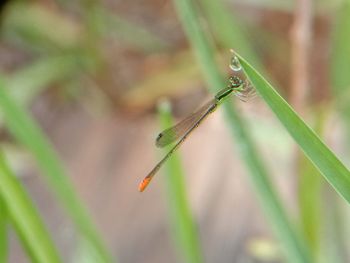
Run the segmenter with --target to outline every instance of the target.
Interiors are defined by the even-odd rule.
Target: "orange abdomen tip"
[[[143,179],[143,180],[139,185],[139,191],[142,192],[143,192],[150,182],[151,181],[151,177],[147,177]]]

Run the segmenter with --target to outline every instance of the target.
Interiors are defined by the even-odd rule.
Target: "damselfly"
[[[247,79],[244,83],[238,76],[233,76],[229,78],[229,83],[227,87],[218,92],[212,100],[208,102],[204,105],[198,110],[174,126],[165,130],[160,133],[156,139],[156,147],[164,147],[175,141],[179,140],[173,147],[165,156],[149,173],[142,181],[139,186],[139,191],[143,191],[147,187],[151,180],[170,156],[176,151],[191,133],[194,130],[212,113],[214,112],[224,99],[228,97],[232,92],[241,99],[245,101],[246,99],[254,94],[254,90],[252,86]]]

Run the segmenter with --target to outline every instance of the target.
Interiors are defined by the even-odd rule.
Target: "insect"
[[[242,81],[238,76],[231,76],[229,79],[229,83],[227,87],[219,91],[214,98],[205,104],[195,112],[184,119],[174,126],[167,129],[161,132],[156,139],[156,147],[164,147],[178,140],[178,141],[168,153],[164,157],[149,173],[142,181],[139,185],[139,191],[142,192],[147,187],[154,176],[162,166],[181,145],[188,137],[209,115],[215,111],[225,98],[227,98],[232,92],[242,100],[245,101],[254,94],[255,90],[249,81]]]

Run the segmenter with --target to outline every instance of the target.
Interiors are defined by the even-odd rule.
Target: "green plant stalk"
[[[80,37],[80,27],[72,21],[62,16],[62,13],[54,12],[52,9],[44,8],[44,5],[33,4],[29,2],[19,1],[11,2],[7,7],[2,24],[2,35],[5,39],[9,39],[16,44],[23,46],[26,50],[30,50],[40,52],[53,52],[55,53],[61,50],[68,50],[79,45]]]
[[[324,209],[322,214],[324,218],[324,225],[322,231],[323,236],[322,243],[323,255],[322,255],[325,260],[320,261],[326,263],[330,262],[335,263],[341,263],[348,262],[349,256],[350,256],[347,242],[349,237],[348,232],[346,228],[348,225],[347,223],[349,218],[346,213],[346,209],[344,200],[340,196],[335,193],[331,187],[327,185],[325,188],[323,193],[325,194],[323,199],[324,203]]]
[[[331,60],[331,67],[332,87],[336,95],[342,96],[345,91],[350,89],[350,76],[348,73],[348,69],[350,65],[350,21],[349,17],[350,13],[350,0],[343,0],[337,11],[335,24],[334,25],[333,40],[333,44]]]
[[[309,160],[303,155],[299,154],[299,175],[298,186],[299,184],[298,193],[299,205],[301,225],[301,229],[306,239],[313,257],[313,259],[317,259],[320,253],[320,226],[322,223],[321,211],[322,195],[322,177],[319,176],[319,172]]]
[[[344,0],[339,7],[335,16],[336,20],[334,26],[333,25],[334,30],[332,38],[332,53],[330,57],[331,61],[330,65],[331,79],[331,87],[337,101],[336,106],[340,111],[347,127],[348,139],[350,134],[350,106],[349,102],[350,96],[350,76],[349,72],[350,64],[350,18],[349,20],[350,12],[350,0]]]
[[[14,226],[19,237],[28,254],[33,262],[47,263],[48,262],[52,263],[61,262],[61,261],[54,245],[43,223],[36,209],[30,201],[30,198],[27,194],[24,189],[10,169],[7,164],[2,153],[0,153],[0,195],[3,202],[5,204],[9,219]]]
[[[309,253],[302,239],[296,234],[283,209],[277,194],[268,177],[264,166],[258,155],[250,136],[248,134],[244,124],[239,115],[234,108],[232,104],[226,103],[223,105],[226,114],[229,126],[235,138],[240,151],[241,156],[250,172],[251,179],[266,216],[269,220],[276,234],[281,241],[287,258],[292,263],[302,263],[310,262],[310,258]],[[192,1],[186,0],[174,0],[177,12],[182,22],[184,28],[191,43],[205,77],[212,92],[217,91],[226,85],[223,80],[215,64],[213,50],[210,46],[199,24],[195,9]]]
[[[320,247],[322,238],[320,231],[325,222],[321,212],[322,210],[322,192],[325,182],[319,172],[311,162],[305,156],[298,151],[298,166],[299,170],[298,175],[299,175],[298,184],[298,196],[300,216],[301,226],[302,231],[306,239],[313,257],[313,261],[318,262],[323,256]],[[320,110],[313,111],[316,119],[315,128],[318,134],[322,134],[326,118],[326,111],[325,107],[320,107]]]
[[[97,11],[96,15],[100,16],[101,26],[100,30],[105,36],[110,36],[116,39],[116,40],[124,42],[124,44],[129,45],[141,51],[148,52],[170,49],[170,45],[160,38],[150,32],[144,28],[140,25],[134,24],[128,21],[104,8],[102,8]],[[142,39],[142,41],[139,40]]]
[[[245,36],[242,31],[239,25],[230,9],[226,6],[223,0],[218,0],[214,1],[210,0],[202,0],[203,7],[208,18],[210,23],[209,25],[214,30],[212,30],[219,42],[227,49],[232,48],[241,54],[254,64],[259,70],[263,68],[261,63],[253,50],[251,43]]]
[[[99,262],[112,262],[111,257],[103,244],[94,227],[86,210],[77,196],[71,183],[62,166],[56,153],[37,124],[28,114],[24,108],[16,104],[3,85],[3,80],[0,78],[0,109],[3,114],[4,120],[8,128],[15,138],[26,147],[33,155],[51,187],[62,202],[65,207],[83,236],[89,243],[92,249],[96,250],[95,254],[99,256]]]
[[[350,203],[350,172],[345,166],[325,144],[320,139],[311,128],[307,126],[304,122],[289,105],[265,79],[245,60],[238,55],[242,66],[249,79],[256,88],[261,96],[265,101],[277,117],[306,155],[325,178],[342,197]]]
[[[332,43],[330,59],[331,87],[336,106],[340,113],[346,128],[347,135],[345,138],[348,146],[350,142],[350,106],[349,102],[350,96],[350,76],[349,72],[350,64],[350,0],[342,0],[333,16],[335,21],[332,28]],[[327,224],[326,227],[327,235],[324,239],[325,243],[325,247],[329,252],[328,262],[346,262],[350,256],[349,249],[349,236],[350,228],[347,222],[349,218],[346,212],[349,211],[348,207],[345,208],[333,194],[329,193],[327,200],[330,204],[327,205],[325,219]],[[349,148],[345,148],[345,156],[349,156]]]
[[[0,196],[0,262],[7,262],[8,250],[8,245],[7,226],[8,219],[7,217],[7,213],[4,202]]]
[[[77,73],[79,67],[77,61],[77,57],[69,54],[70,55],[60,55],[39,59],[23,69],[18,71],[10,77],[7,77],[6,86],[14,100],[21,105],[26,105],[31,102],[33,98],[42,91],[47,88],[49,84],[59,80],[63,80]]]
[[[191,212],[186,192],[184,181],[184,173],[182,167],[181,162],[177,153],[173,153],[175,154],[170,158],[166,164],[166,191],[168,203],[172,232],[178,250],[182,255],[185,260],[180,262],[195,263],[199,263],[203,261],[200,243],[197,230]],[[162,129],[165,129],[172,126],[173,124],[170,108],[169,104],[165,102],[160,104],[159,109],[160,117],[160,121]],[[166,150],[170,149],[166,146]]]

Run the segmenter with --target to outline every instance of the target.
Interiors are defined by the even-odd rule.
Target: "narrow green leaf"
[[[102,25],[100,30],[102,30],[105,35],[110,36],[120,41],[124,42],[125,45],[129,45],[142,51],[149,52],[162,50],[167,49],[171,46],[160,38],[140,25],[130,22],[115,14],[103,8],[97,10],[96,14]],[[142,41],[139,40],[142,39]]]
[[[348,69],[350,66],[350,4],[350,0],[343,0],[342,3],[337,10],[336,16],[336,20],[334,24],[333,40],[333,44],[331,60],[331,67],[332,87],[337,95],[340,96],[344,95],[344,91],[349,90],[350,88],[350,75]]]
[[[8,243],[7,228],[7,224],[8,220],[7,213],[4,202],[0,194],[0,262],[7,262],[8,250]]]
[[[350,0],[342,0],[333,14],[332,41],[330,60],[330,74],[331,80],[330,84],[333,94],[334,104],[339,111],[345,125],[347,134],[346,141],[349,145],[350,131],[350,76],[349,72],[350,64]],[[325,216],[326,223],[324,241],[324,250],[328,252],[328,256],[324,262],[347,262],[350,257],[349,250],[349,234],[350,228],[347,223],[348,219],[347,214],[349,210],[340,205],[338,199],[330,193],[328,193],[326,207],[327,212]],[[349,154],[349,147],[345,148],[345,156]]]
[[[350,202],[350,172],[345,166],[325,144],[320,139],[310,127],[305,124],[305,123],[288,104],[266,80],[245,60],[239,56],[241,64],[248,77],[259,93],[287,130],[313,164],[314,164],[326,179],[343,198]]]
[[[336,105],[342,114],[343,119],[344,119],[347,126],[348,134],[350,136],[350,102],[349,104],[350,96],[350,76],[349,72],[350,64],[350,0],[344,0],[337,10],[335,18],[335,22],[333,28],[333,32],[332,41],[330,70],[331,74],[331,87],[335,98],[337,102]]]
[[[48,87],[48,85],[56,81],[61,81],[78,72],[79,68],[76,56],[70,55],[59,55],[55,56],[42,58],[32,63],[23,69],[18,70],[16,73],[7,78],[6,87],[17,103],[24,105],[30,102],[35,96]]]
[[[8,215],[10,220],[14,226],[32,262],[50,263],[61,262],[55,247],[36,209],[30,201],[30,198],[27,194],[22,186],[9,168],[1,152],[0,155],[0,195],[7,209]]]
[[[319,172],[306,156],[299,151],[298,152],[298,169],[299,167],[298,176],[298,196],[300,216],[301,227],[308,244],[314,260],[318,262],[318,259],[323,257],[321,249],[321,229],[324,224],[324,218],[322,215],[323,202],[322,200],[325,181],[322,177]],[[327,108],[323,107],[319,110],[314,111],[315,120],[314,129],[318,134],[322,134],[325,125]]]
[[[99,262],[112,262],[111,258],[103,244],[93,225],[87,212],[78,197],[62,166],[56,153],[44,134],[35,122],[30,116],[24,108],[17,105],[3,85],[3,80],[0,79],[0,110],[3,114],[6,125],[15,138],[21,143],[26,146],[36,159],[39,166],[50,185],[73,219],[77,227],[90,244],[92,249],[96,249],[96,254],[100,257]]]
[[[309,160],[304,155],[299,152],[298,157],[299,161],[298,194],[300,217],[301,229],[304,235],[309,247],[312,254],[313,259],[317,259],[320,254],[320,229],[323,222],[323,218],[321,217],[322,201],[323,178],[319,176],[319,172]]]
[[[281,198],[278,197],[277,192],[273,187],[265,168],[258,154],[242,119],[235,109],[232,104],[224,103],[224,107],[227,118],[227,122],[235,139],[236,145],[250,173],[252,182],[255,187],[258,198],[271,225],[277,236],[281,241],[283,247],[287,258],[291,263],[305,263],[310,262],[309,253],[305,246],[304,242],[297,234],[295,230],[292,226],[280,202]],[[178,15],[180,16],[181,21],[194,50],[205,77],[212,91],[216,91],[226,86],[226,84],[220,74],[214,60],[213,49],[209,44],[208,39],[204,34],[199,22],[196,10],[192,1],[188,0],[174,0]]]
[[[322,214],[324,223],[322,231],[323,243],[322,241],[323,257],[324,260],[320,262],[326,263],[330,262],[339,263],[345,263],[349,262],[350,255],[349,246],[349,227],[348,229],[349,216],[348,212],[349,212],[348,206],[341,197],[334,192],[332,187],[330,186],[325,188],[323,192],[324,196],[323,209]]]
[[[347,230],[349,218],[346,212],[348,212],[348,205],[344,201],[333,189],[330,185],[326,186],[323,192],[323,206],[322,217],[323,227],[321,233],[322,237],[321,244],[322,253],[320,253],[321,257],[320,258],[320,263],[326,263],[330,262],[335,263],[344,263],[348,262],[349,256],[349,244],[347,243],[349,235]]]
[[[166,190],[168,205],[170,212],[170,220],[173,234],[178,250],[182,255],[185,260],[184,262],[193,263],[198,263],[203,262],[198,234],[190,209],[187,197],[184,181],[184,174],[178,154],[174,153],[172,157],[166,162]],[[162,129],[170,128],[173,124],[169,105],[166,103],[162,103],[159,108],[160,114],[160,120]],[[166,148],[165,153],[172,146]]]
[[[56,52],[62,49],[70,49],[75,47],[81,39],[82,34],[80,26],[67,16],[65,18],[62,13],[56,12],[51,8],[47,8],[43,5],[33,4],[32,2],[14,1],[15,2],[10,2],[3,14],[4,16],[2,20],[2,36],[28,49],[40,52],[45,51]]]
[[[226,1],[220,0],[213,1],[211,0],[202,0],[203,6],[209,20],[213,32],[217,37],[218,41],[227,49],[233,48],[245,57],[255,65],[259,65],[257,68],[261,70],[263,67],[255,53],[252,47],[252,42],[247,39],[245,32],[243,32],[241,27],[238,22],[233,11],[228,8]]]

